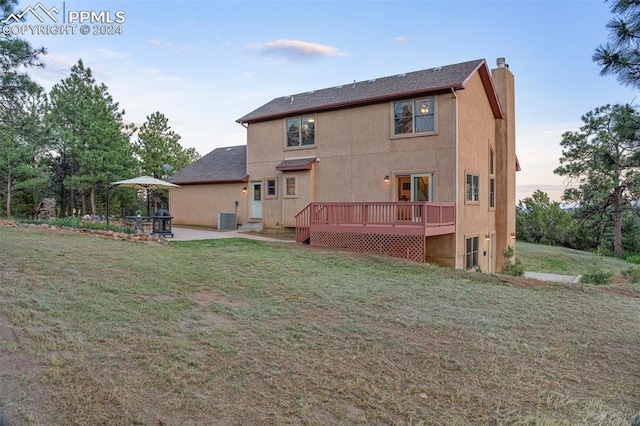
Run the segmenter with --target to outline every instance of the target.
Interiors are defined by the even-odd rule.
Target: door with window
[[[434,173],[427,173],[425,174],[414,174],[401,176],[397,176],[397,197],[398,201],[427,202],[432,202],[435,200],[434,181]],[[421,221],[423,210],[422,206],[415,206],[411,209],[407,206],[407,212],[402,216],[411,216],[407,220]],[[399,219],[404,219],[404,217]]]
[[[262,182],[251,182],[251,202],[250,206],[251,210],[251,215],[250,215],[252,219],[262,219]]]

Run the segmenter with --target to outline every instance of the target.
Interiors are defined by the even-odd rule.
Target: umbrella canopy
[[[120,186],[129,187],[137,189],[163,189],[176,188],[180,186],[166,181],[164,181],[153,177],[145,176],[120,181],[112,183],[111,186]]]

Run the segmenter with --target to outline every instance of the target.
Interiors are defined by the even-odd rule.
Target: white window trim
[[[480,240],[479,235],[474,235],[465,237],[465,254],[464,261],[466,270],[471,270],[476,269],[479,265]],[[467,241],[476,239],[477,241],[475,253],[475,265],[472,265],[469,269],[467,261],[470,254],[472,257],[474,252],[472,246],[472,251],[470,252],[467,251]],[[473,246],[473,241],[471,245]],[[473,258],[472,261],[473,264]]]
[[[297,181],[298,179],[294,176],[289,176],[284,178],[284,183],[283,198],[287,198],[291,199],[293,198],[297,198],[297,192],[298,194],[297,187]],[[288,184],[287,180],[289,179],[293,179],[294,181],[294,186],[293,184],[294,190],[294,194],[292,195],[287,193],[288,189]]]
[[[472,173],[467,172],[466,174],[465,172],[465,186],[464,190],[465,192],[465,204],[479,204],[480,200],[480,177],[478,174]],[[475,186],[476,190],[475,193],[477,193],[477,199],[473,200],[474,199],[469,199],[468,194],[469,194],[468,189],[468,177],[471,176],[475,177],[477,181],[476,182]],[[473,190],[472,193],[473,195]]]
[[[264,195],[266,199],[274,199],[278,198],[278,179],[276,178],[266,178],[265,181],[265,195]],[[269,193],[269,181],[274,181],[274,186],[275,194],[271,195]]]

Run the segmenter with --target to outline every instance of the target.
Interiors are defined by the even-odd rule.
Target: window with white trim
[[[495,208],[495,178],[490,176],[489,181],[489,207],[491,208]]]
[[[315,116],[301,116],[303,117],[298,117],[286,119],[287,147],[292,147],[309,146],[315,144]]]
[[[275,179],[267,179],[266,182],[266,197],[272,198],[276,198],[277,196],[277,180]]]
[[[489,208],[495,208],[496,202],[495,197],[496,199],[495,188],[495,153],[492,147],[490,147],[489,166]]]
[[[474,174],[466,174],[466,201],[471,202],[479,202],[479,176]]]
[[[419,99],[402,101],[394,103],[394,135],[435,132],[435,99],[431,97]]]
[[[477,268],[478,264],[478,258],[479,236],[468,238],[466,240],[466,249],[465,253],[466,267],[467,270]]]
[[[295,177],[287,177],[285,183],[286,183],[285,192],[286,196],[292,197],[296,195],[296,181]]]

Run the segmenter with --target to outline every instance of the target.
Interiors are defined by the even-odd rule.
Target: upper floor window
[[[397,102],[394,103],[394,135],[417,133],[435,132],[435,102],[433,97]]]
[[[293,147],[313,145],[315,144],[315,116],[301,116],[303,117],[290,118],[286,120],[287,134],[287,147]]]
[[[479,201],[479,176],[472,174],[466,174],[466,201],[471,202],[475,202]]]

